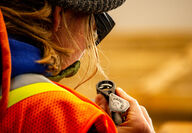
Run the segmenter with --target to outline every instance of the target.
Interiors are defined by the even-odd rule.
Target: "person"
[[[1,53],[0,64],[1,68],[0,73],[1,94],[0,109],[0,131],[3,133],[12,132],[16,133],[23,132],[66,132],[73,133],[83,132],[81,133],[89,132],[114,133],[118,131],[120,133],[150,133],[155,132],[153,128],[152,122],[145,108],[139,105],[137,101],[119,88],[116,89],[116,94],[126,100],[130,103],[130,107],[127,112],[126,119],[121,125],[116,126],[108,114],[108,103],[102,95],[97,95],[95,104],[74,90],[53,81],[59,81],[61,78],[73,76],[77,71],[80,65],[80,59],[86,51],[90,54],[90,61],[94,63],[97,71],[99,69],[96,44],[100,42],[105,35],[100,37],[99,29],[96,15],[102,15],[108,11],[118,7],[123,4],[126,0],[0,0],[0,52]],[[101,28],[101,30],[107,30]]]

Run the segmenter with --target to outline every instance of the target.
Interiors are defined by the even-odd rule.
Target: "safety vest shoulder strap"
[[[13,90],[9,93],[9,96],[8,107],[10,107],[15,104],[22,100],[34,95],[45,92],[52,91],[66,91],[65,89],[58,86],[52,83],[45,82],[41,82],[39,83],[35,83],[24,86]]]

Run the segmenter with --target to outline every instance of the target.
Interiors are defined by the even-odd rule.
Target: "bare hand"
[[[137,100],[130,96],[120,88],[117,88],[116,90],[116,94],[126,100],[130,103],[130,107],[127,112],[127,116],[125,122],[118,126],[117,127],[118,132],[121,133],[155,133],[153,126],[152,121],[148,114],[146,109],[145,108],[145,107],[139,105],[137,101]],[[107,100],[105,99],[103,95],[99,94],[96,97],[95,102],[105,111],[110,115],[110,112]]]

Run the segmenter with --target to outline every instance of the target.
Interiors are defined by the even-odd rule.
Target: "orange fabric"
[[[2,66],[2,97],[0,101],[0,116],[2,116],[6,109],[8,101],[8,96],[10,87],[11,71],[11,58],[9,44],[8,40],[7,33],[4,21],[3,16],[1,12],[1,9],[0,12],[0,44],[1,50]]]
[[[94,124],[98,132],[105,133],[113,133],[117,132],[114,124],[110,117],[105,113],[96,105],[87,99],[76,92],[68,88],[64,88],[69,91],[64,92],[62,91],[53,91],[41,93],[30,97],[23,100],[15,104],[8,109],[3,119],[0,123],[0,131],[3,133],[12,132],[16,133],[23,132],[21,133],[30,132],[38,132],[55,133],[53,132],[60,133],[86,133],[90,128]],[[37,87],[33,89],[38,89]]]

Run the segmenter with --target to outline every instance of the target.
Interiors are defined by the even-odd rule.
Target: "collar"
[[[36,47],[27,43],[13,39],[14,38],[9,38],[9,42],[11,53],[12,71],[11,78],[12,78],[18,75],[28,73],[45,74],[46,72],[46,65],[42,64],[36,63],[36,61],[41,59],[42,58],[42,54],[39,48]]]

